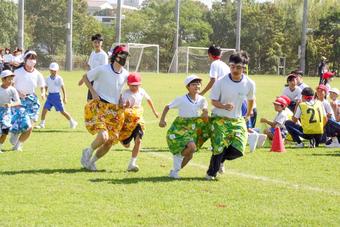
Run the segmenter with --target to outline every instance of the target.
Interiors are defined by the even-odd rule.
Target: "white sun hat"
[[[49,65],[49,69],[54,71],[58,71],[59,70],[59,66],[58,63],[54,62],[53,62]]]
[[[202,79],[196,75],[189,75],[189,77],[188,75],[184,81],[185,86],[187,86],[194,80],[198,80],[202,81]]]

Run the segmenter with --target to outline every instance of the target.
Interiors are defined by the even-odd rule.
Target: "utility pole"
[[[116,24],[115,28],[116,38],[115,40],[116,44],[120,44],[121,42],[121,23],[122,11],[121,7],[122,9],[122,0],[117,0],[116,18]]]
[[[305,63],[306,51],[307,33],[307,28],[308,10],[308,0],[304,0],[303,13],[302,27],[301,40],[301,45],[300,70],[304,72],[305,74]]]
[[[24,49],[24,0],[19,0],[18,3],[18,48]]]
[[[176,20],[176,31],[174,43],[174,58],[175,56],[174,63],[174,72],[177,73],[178,73],[178,56],[179,48],[178,50],[179,40],[179,26],[180,8],[180,0],[176,0],[175,16]]]
[[[68,20],[66,27],[67,27],[66,46],[66,70],[68,71],[72,71],[73,67],[72,61],[73,63],[72,56],[72,34],[73,8],[73,0],[68,0],[67,21]]]
[[[238,0],[237,3],[237,15],[236,32],[236,51],[240,51],[240,46],[241,30],[241,20],[242,4],[242,0]]]

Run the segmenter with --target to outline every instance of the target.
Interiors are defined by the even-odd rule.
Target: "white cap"
[[[185,86],[189,86],[187,85],[194,80],[198,80],[202,81],[203,80],[196,75],[189,75],[189,77],[188,75],[184,81]]]
[[[14,73],[10,70],[3,70],[1,73],[0,78],[4,78],[10,76],[14,76]]]
[[[27,56],[31,54],[37,56],[37,53],[34,51],[31,50],[27,52],[24,54],[24,58],[25,60]]]
[[[339,95],[339,90],[336,88],[332,88],[328,91],[330,92],[337,93],[335,94]]]
[[[49,65],[49,69],[54,71],[58,71],[59,70],[59,66],[58,63],[54,62],[53,62]]]

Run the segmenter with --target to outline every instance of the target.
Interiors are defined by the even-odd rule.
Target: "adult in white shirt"
[[[5,48],[5,54],[3,56],[4,69],[6,70],[7,69],[12,70],[12,68],[10,64],[12,61],[13,56],[12,55],[10,52],[10,49],[9,48]]]
[[[81,160],[83,167],[92,171],[96,171],[96,167],[95,162],[102,157],[109,151],[113,144],[117,143],[119,139],[119,134],[122,128],[124,120],[124,110],[120,105],[120,99],[123,87],[127,80],[128,72],[123,68],[129,54],[126,46],[120,45],[114,48],[111,59],[111,64],[100,66],[89,71],[83,76],[83,80],[91,92],[93,99],[85,105],[85,124],[88,131],[92,134],[97,134],[97,136],[88,148],[84,149]],[[95,156],[93,154],[96,149]],[[94,82],[92,87],[91,82]]]
[[[245,118],[249,119],[252,110],[255,97],[255,83],[248,77],[243,74],[245,64],[248,60],[242,52],[238,52],[231,55],[229,59],[229,64],[231,71],[231,73],[217,81],[212,90],[210,96],[213,107],[212,112],[212,129],[211,142],[213,149],[213,154],[210,160],[210,163],[206,178],[210,180],[215,178],[221,164],[226,160],[232,160],[243,156],[247,142],[248,135],[245,120],[242,116],[242,103],[245,98],[248,102],[247,107],[247,112]]]
[[[35,51],[27,50],[24,55],[24,65],[14,71],[15,76],[13,82],[14,82],[14,86],[18,92],[21,102],[22,107],[23,107],[33,123],[34,122],[38,121],[38,117],[40,106],[38,98],[35,93],[36,88],[40,88],[41,94],[41,98],[45,100],[45,83],[44,79],[42,75],[35,67],[36,63],[37,55]],[[31,133],[32,129],[31,127],[28,134],[26,139],[21,136],[18,138],[19,134],[12,134],[10,141],[14,146],[14,150],[21,150],[24,141],[27,140]],[[16,114],[20,116],[20,111],[17,111]],[[20,121],[20,119],[17,120]]]
[[[288,87],[285,87],[283,91],[282,90],[282,95],[284,95],[288,97],[291,101],[288,107],[294,113],[296,104],[301,100],[301,94],[302,90],[297,86],[297,80],[295,75],[294,74],[290,74],[287,78]]]
[[[228,65],[221,60],[221,48],[218,46],[213,45],[209,47],[208,52],[208,57],[212,62],[210,66],[210,73],[209,71],[210,80],[206,87],[204,88],[200,94],[203,96],[207,91],[209,91],[216,81],[223,77],[224,76],[229,74],[230,73],[230,69]]]

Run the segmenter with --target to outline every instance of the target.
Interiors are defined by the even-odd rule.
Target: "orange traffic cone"
[[[272,143],[271,151],[276,152],[285,152],[285,148],[281,133],[281,131],[279,127],[275,128],[275,130],[274,135]]]

